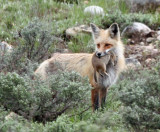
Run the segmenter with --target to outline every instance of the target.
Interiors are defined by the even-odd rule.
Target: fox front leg
[[[91,94],[92,106],[93,111],[98,110],[99,106],[99,89],[97,88],[95,88],[91,90]]]

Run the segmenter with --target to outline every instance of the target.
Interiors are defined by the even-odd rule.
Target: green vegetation
[[[142,71],[138,74],[133,74],[133,72],[128,72],[127,75],[128,73],[126,80],[122,81],[118,87],[120,90],[120,94],[119,94],[121,102],[123,102],[124,107],[122,112],[124,120],[125,120],[126,124],[131,126],[135,131],[143,131],[151,129],[155,130],[160,128],[160,115],[159,111],[160,105],[160,79],[159,77],[160,73],[155,72],[151,71],[145,72],[146,71]]]
[[[32,80],[26,76],[22,77],[15,73],[8,73],[7,75],[1,74],[0,75],[0,81],[1,79],[0,86],[0,105],[4,106],[4,108],[8,109],[17,113],[21,115],[27,119],[32,120],[43,122],[56,119],[56,118],[67,110],[75,107],[81,107],[81,109],[85,108],[89,102],[89,93],[88,93],[91,88],[88,81],[84,79],[75,73],[73,72],[69,73],[65,72],[66,73],[59,72],[58,73],[50,77],[47,82],[44,82],[37,79],[33,80]],[[85,105],[81,106],[85,103]]]
[[[90,100],[90,86],[87,79],[80,77],[79,74],[72,72],[71,73],[58,71],[56,75],[51,75],[49,79],[45,82],[34,76],[34,72],[40,62],[48,58],[58,49],[66,48],[73,52],[93,52],[94,47],[90,34],[81,34],[75,37],[67,36],[65,32],[67,28],[83,24],[89,25],[91,22],[96,24],[102,28],[107,28],[114,22],[118,23],[121,30],[129,24],[135,21],[142,22],[155,29],[159,26],[160,20],[160,14],[151,12],[147,12],[147,14],[137,13],[131,14],[129,7],[125,4],[124,0],[90,0],[85,5],[83,0],[32,0],[28,1],[24,0],[0,0],[0,41],[5,41],[11,44],[15,47],[12,53],[4,53],[4,55],[0,55],[0,132],[75,132],[104,132],[153,131],[158,131],[160,122],[160,78],[160,64],[158,63],[149,70],[136,71],[128,71],[122,74],[122,78],[118,83],[109,89],[106,105],[104,109],[94,112],[92,112]],[[90,5],[102,6],[106,15],[104,17],[100,16],[92,16],[88,14],[84,15],[83,9]],[[6,118],[12,111],[18,115],[9,119]]]
[[[84,4],[84,0],[79,0],[77,4],[70,4],[64,3],[68,1],[61,2],[40,0],[24,1],[1,0],[0,10],[1,14],[0,19],[0,41],[6,41],[12,44],[16,44],[16,37],[18,33],[32,21],[37,17],[40,21],[48,24],[48,28],[51,29],[52,34],[63,39],[65,35],[65,31],[67,28],[82,24],[88,24],[92,22],[103,28],[107,28],[112,22],[117,22],[120,26],[122,30],[125,26],[133,22],[133,21],[137,21],[142,22],[147,24],[151,27],[157,28],[157,26],[160,22],[160,16],[157,12],[157,14],[147,13],[149,14],[140,13],[130,14],[129,9],[123,0],[118,1],[108,0],[107,1],[103,0],[98,1],[96,0],[89,1],[89,4]],[[97,16],[85,15],[83,11],[85,7],[90,5],[94,5],[101,6],[106,14],[104,18],[101,16]],[[82,52],[85,48],[81,48],[81,43],[88,44],[88,39],[83,39],[82,37],[83,42],[81,41],[76,42],[77,45],[73,44],[75,48],[70,51]],[[70,39],[67,44],[71,42],[74,43],[74,40]]]
[[[106,132],[115,131],[126,132],[131,130],[140,131],[152,130],[155,131],[159,128],[159,120],[160,122],[159,113],[159,96],[160,92],[159,91],[160,87],[159,82],[159,72],[160,70],[158,65],[156,70],[153,73],[153,70],[146,72],[147,71],[142,71],[136,75],[134,71],[129,71],[123,74],[127,80],[122,81],[117,84],[111,88],[108,94],[106,107],[104,110],[93,113],[91,109],[88,110],[88,99],[85,97],[89,97],[87,88],[88,82],[82,84],[77,82],[72,82],[74,77],[75,79],[80,77],[74,73],[69,74],[69,73],[62,74],[53,78],[52,76],[51,82],[55,82],[51,86],[51,90],[53,85],[56,90],[61,94],[57,97],[62,99],[59,103],[54,105],[49,103],[52,95],[47,84],[29,80],[30,81],[29,85],[26,78],[24,83],[24,77],[21,77],[15,73],[10,73],[5,76],[1,74],[1,78],[2,82],[0,83],[1,89],[0,99],[1,103],[4,107],[0,109],[1,118],[0,119],[0,130],[5,132],[5,131],[9,130],[21,132],[22,130],[27,131],[34,131],[37,129],[40,131],[55,131],[59,132],[63,131],[70,132],[78,132],[82,131],[87,132],[91,131],[100,132]],[[69,99],[69,104],[75,105],[76,107],[71,107],[62,115],[57,118],[56,121],[53,121],[54,116],[47,116],[50,112],[51,108],[57,109],[65,107],[64,106],[63,102]],[[10,110],[14,111],[22,116],[14,117],[11,119],[4,119],[9,113]],[[62,89],[67,82],[69,87]],[[33,121],[36,121],[45,122],[45,125]],[[28,111],[30,113],[22,115]],[[40,106],[39,110],[36,106]],[[73,97],[67,99],[66,97]],[[66,77],[70,77],[67,80]],[[7,107],[8,111],[5,111]],[[48,112],[46,116],[45,112]],[[26,120],[32,120],[29,122]],[[46,122],[47,120],[52,122]],[[74,94],[76,96],[71,96]],[[72,80],[70,83],[69,80]]]

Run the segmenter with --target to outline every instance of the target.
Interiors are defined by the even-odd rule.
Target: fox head
[[[99,58],[103,56],[110,50],[116,48],[117,44],[118,46],[118,41],[120,41],[120,33],[119,28],[117,23],[114,23],[107,29],[106,30],[98,28],[96,25],[91,23],[90,26],[91,26],[93,39],[96,46],[96,54]]]

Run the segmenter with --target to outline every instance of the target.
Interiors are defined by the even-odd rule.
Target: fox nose
[[[100,53],[97,53],[97,55],[100,59],[102,53],[98,52]]]

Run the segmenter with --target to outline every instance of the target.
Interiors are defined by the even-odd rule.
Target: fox
[[[117,61],[116,65],[113,64],[111,59],[109,58],[108,58],[106,66],[106,72],[108,75],[101,76],[99,75],[97,79],[98,79],[98,88],[94,78],[94,72],[95,70],[92,63],[92,58],[94,54],[95,53],[54,53],[52,57],[48,59],[41,63],[39,67],[36,69],[35,74],[39,76],[40,76],[41,79],[46,80],[50,74],[55,74],[59,69],[65,71],[73,71],[77,72],[83,77],[88,77],[89,81],[89,82],[93,88],[92,87],[91,94],[91,100],[93,111],[97,110],[101,107],[103,108],[104,104],[105,104],[107,92],[110,86],[116,82],[120,73],[125,69],[125,65],[124,48],[123,44],[121,40],[119,27],[117,23],[113,23],[108,29],[102,29],[95,25],[95,24],[92,23],[90,24],[92,36],[94,43],[95,47],[95,51],[98,57],[109,57],[105,55],[107,51],[112,48],[112,50],[117,57]]]

